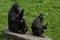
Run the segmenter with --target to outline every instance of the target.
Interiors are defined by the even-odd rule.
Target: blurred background
[[[43,25],[48,22],[48,28],[43,35],[47,36],[53,39],[54,40],[60,40],[60,0],[0,0],[0,40],[6,40],[8,39],[4,39],[2,33],[3,30],[8,28],[8,13],[10,9],[15,2],[19,4],[22,10],[23,8],[25,10],[24,15],[24,17],[27,23],[29,28],[28,32],[31,32],[31,25],[33,21],[38,15],[42,13],[43,14],[45,18],[44,17]]]

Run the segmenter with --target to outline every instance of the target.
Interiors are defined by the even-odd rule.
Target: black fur
[[[21,31],[20,33],[22,33],[22,34],[27,32],[28,30],[28,28],[24,18],[23,17],[20,19],[19,20],[18,26]],[[24,11],[23,8],[19,16],[19,17],[22,16],[23,16]]]
[[[25,19],[23,18],[24,10],[23,8],[21,12],[20,10],[20,6],[16,3],[15,3],[10,10],[8,16],[8,27],[10,31],[17,33],[26,33],[27,31],[27,26],[25,22]],[[21,21],[22,21],[22,22],[21,23]],[[23,30],[23,31],[22,32],[22,30]]]
[[[43,25],[42,24],[42,23],[44,19],[43,14],[41,14],[33,21],[32,26],[33,27],[31,27],[33,35],[40,36],[44,33],[44,29],[48,28],[47,27],[48,22],[45,26]]]

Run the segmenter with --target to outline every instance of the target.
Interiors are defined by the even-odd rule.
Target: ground
[[[36,17],[40,14],[42,14],[40,13],[44,14],[45,19],[43,23],[44,25],[47,21],[48,23],[48,28],[43,35],[47,36],[53,39],[54,40],[60,40],[60,35],[59,37],[60,33],[60,0],[0,0],[0,40],[5,40],[7,39],[3,39],[2,30],[3,32],[3,30],[8,28],[8,12],[12,5],[13,4],[16,2],[17,3],[20,5],[21,9],[24,9],[25,10],[24,14],[25,12],[24,17],[25,18],[29,28],[29,32],[31,32],[31,28],[30,30],[31,24]]]

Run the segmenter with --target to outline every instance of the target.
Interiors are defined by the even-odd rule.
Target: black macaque
[[[22,34],[26,33],[28,29],[27,26],[27,25],[24,18],[23,19],[24,9],[20,10],[20,6],[16,3],[15,3],[10,10],[8,16],[8,29],[13,32],[18,33],[22,33]]]
[[[27,32],[28,31],[28,27],[26,23],[24,17],[23,19],[23,15],[24,10],[22,10],[20,15],[18,16],[21,17],[22,17],[20,20],[19,18],[18,26],[19,28],[17,29],[20,29],[19,32],[22,33],[22,34]]]
[[[42,25],[42,23],[44,19],[44,18],[43,14],[41,14],[33,21],[32,26],[33,27],[31,27],[33,35],[37,36],[41,36],[42,37],[43,32],[44,34],[44,29],[48,29],[47,28],[48,23],[45,24],[47,25]]]

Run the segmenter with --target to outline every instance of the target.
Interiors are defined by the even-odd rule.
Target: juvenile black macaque
[[[22,34],[27,32],[28,30],[28,29],[25,19],[23,17],[24,10],[22,8],[21,14],[18,16],[23,18],[19,19],[18,26],[19,28],[17,29],[20,29],[19,32],[22,33]]]
[[[20,6],[16,3],[15,3],[10,10],[8,16],[8,27],[10,31],[17,33],[26,33],[28,29],[26,23],[25,24],[25,19],[23,17],[24,9],[20,10]]]
[[[48,23],[45,24],[47,25],[42,25],[42,23],[44,19],[43,14],[41,14],[33,21],[32,26],[33,27],[31,27],[33,35],[38,36],[42,36],[43,32],[44,34],[44,29],[48,29],[47,28]]]

